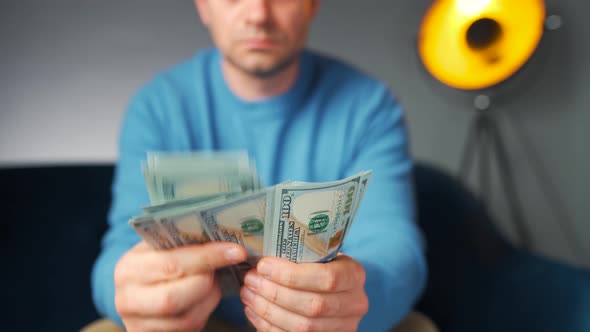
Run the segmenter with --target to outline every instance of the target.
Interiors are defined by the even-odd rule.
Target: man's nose
[[[247,16],[249,23],[259,25],[266,25],[270,22],[271,16],[271,9],[270,2],[273,0],[248,0],[249,4],[247,11]]]

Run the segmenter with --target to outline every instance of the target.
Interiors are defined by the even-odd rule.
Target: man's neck
[[[285,93],[294,85],[298,75],[300,60],[296,61],[285,69],[275,75],[267,77],[256,77],[246,73],[232,65],[227,60],[223,60],[222,64],[223,74],[226,81],[232,92],[244,100],[249,101],[258,101],[262,100]]]

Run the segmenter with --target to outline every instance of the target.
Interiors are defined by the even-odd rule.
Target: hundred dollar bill
[[[361,173],[360,186],[359,190],[358,197],[355,201],[355,205],[353,209],[353,215],[352,220],[354,221],[356,214],[358,211],[359,206],[363,199],[367,188],[370,182],[371,177],[372,175],[372,171],[369,171]]]
[[[153,204],[157,204],[171,201],[179,199],[184,199],[196,196],[206,196],[224,193],[245,191],[253,189],[250,179],[246,179],[238,175],[210,174],[202,174],[198,177],[185,174],[177,174],[173,176],[168,176],[162,175],[158,177],[156,190],[157,194],[153,199]]]
[[[210,206],[200,210],[201,219],[204,227],[211,239],[218,241],[227,241],[236,243],[245,247],[251,257],[261,257],[263,253],[264,232],[266,216],[266,206],[268,193],[273,191],[271,190],[242,195],[243,196],[218,204],[210,204]]]
[[[360,205],[364,197],[364,195],[369,184],[372,175],[372,171],[367,171],[360,174],[361,178],[360,179],[360,186],[358,191],[354,202],[354,206],[352,212],[352,216],[349,223],[343,233],[342,238],[344,239],[351,227],[351,226],[355,219]],[[343,244],[342,240],[335,253],[339,252]]]
[[[164,153],[150,153],[143,167],[146,184],[152,205],[142,208],[143,215],[132,218],[129,223],[142,238],[154,248],[163,250],[211,241],[229,241],[242,245],[248,252],[248,261],[218,271],[219,280],[224,295],[237,295],[245,273],[253,267],[262,256],[278,256],[297,262],[326,262],[334,258],[341,248],[344,239],[356,214],[371,176],[371,171],[363,172],[339,181],[321,183],[285,182],[274,187],[263,189],[252,164],[244,153],[198,153],[186,154]]]
[[[361,180],[366,179],[365,186],[373,172],[368,171],[359,173],[343,180],[326,183],[313,183],[291,182],[281,184],[276,186],[272,211],[266,211],[269,215],[266,224],[264,255],[281,257],[297,263],[310,262],[324,262],[332,260],[339,251],[346,232],[349,227],[359,202],[361,186]]]
[[[203,228],[198,216],[194,213],[188,212],[181,214],[156,217],[156,218],[164,233],[163,235],[168,237],[175,246],[178,247],[186,245],[204,243],[209,241],[210,239]]]
[[[183,209],[187,209],[193,207],[197,207],[205,203],[210,203],[220,201],[225,201],[229,199],[237,197],[243,194],[243,192],[232,192],[228,193],[223,193],[201,196],[191,197],[189,198],[176,200],[156,205],[147,206],[140,209],[146,214],[155,214],[161,212],[168,213],[172,210]]]
[[[137,217],[131,220],[130,223],[140,236],[153,247],[160,250],[165,250],[192,244],[197,244],[209,242],[210,238],[203,227],[199,215],[193,211],[187,211],[179,213],[173,213],[167,216],[149,217]],[[239,294],[240,287],[243,283],[243,274],[239,280],[237,271],[241,271],[236,267],[227,267],[217,271],[216,275],[222,291],[223,296],[234,296]]]
[[[170,241],[168,237],[164,235],[164,230],[160,228],[159,224],[154,218],[147,216],[138,216],[130,220],[129,223],[133,228],[140,236],[143,239],[152,247],[160,250],[169,249],[175,247],[174,243]]]
[[[238,280],[238,284],[241,285],[246,272],[256,265],[263,252],[264,228],[267,197],[273,197],[267,193],[273,189],[251,193],[229,194],[202,202],[198,199],[192,200],[185,200],[183,205],[178,201],[165,204],[145,216],[157,222],[145,225],[144,229],[150,226],[150,233],[158,236],[165,245],[160,247],[167,248],[205,242],[210,240],[234,242],[246,248],[249,257],[246,262],[230,267],[232,275]],[[139,223],[135,221],[135,226]]]
[[[208,242],[210,240],[207,234],[203,228],[198,215],[189,211],[179,211],[175,213],[173,212],[167,215],[160,215],[156,214],[150,215],[145,215],[132,218],[129,223],[144,240],[153,247],[157,249],[170,249],[185,245]]]
[[[243,279],[247,271],[254,267],[263,255],[264,247],[264,236],[266,216],[266,208],[268,197],[272,198],[273,188],[267,190],[250,194],[242,195],[241,197],[219,204],[214,204],[200,211],[201,218],[204,227],[211,239],[215,241],[226,241],[238,244],[246,248],[248,255],[247,261],[236,265],[232,267],[240,285],[243,284]]]
[[[142,165],[143,172],[150,200],[153,205],[157,205],[171,201],[199,196],[205,196],[231,192],[239,192],[259,189],[261,184],[256,173],[254,163],[249,160],[246,152],[200,152],[186,153],[164,152],[149,152],[147,159]]]

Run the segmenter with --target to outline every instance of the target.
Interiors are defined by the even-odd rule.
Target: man
[[[98,309],[106,316],[125,325],[128,331],[199,331],[212,316],[236,327],[252,325],[262,331],[388,331],[407,314],[423,288],[426,274],[421,239],[414,222],[410,159],[402,112],[384,84],[340,62],[305,49],[308,30],[318,10],[319,0],[194,0],[202,21],[209,30],[217,48],[199,52],[195,57],[159,75],[135,96],[125,116],[120,139],[120,155],[113,187],[114,198],[109,217],[110,228],[103,241],[103,250],[93,270],[93,294]],[[126,223],[149,200],[138,168],[147,151],[235,150],[245,149],[255,158],[260,177],[268,186],[289,179],[304,181],[327,181],[339,179],[362,170],[373,169],[374,175],[354,224],[348,234],[341,254],[330,263],[296,264],[277,258],[264,258],[247,276],[239,298],[222,298],[214,277],[215,270],[244,260],[247,252],[233,243],[212,243],[159,252],[149,249]]]

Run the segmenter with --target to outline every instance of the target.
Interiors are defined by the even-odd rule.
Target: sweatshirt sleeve
[[[388,331],[409,313],[424,288],[427,274],[424,254],[423,239],[415,221],[415,203],[412,170],[413,166],[409,151],[409,143],[402,110],[388,90],[384,87],[374,90],[365,103],[362,124],[357,131],[357,146],[353,160],[347,171],[349,175],[364,170],[372,169],[374,173],[356,217],[344,243],[343,252],[357,260],[364,267],[367,277],[365,287],[369,300],[369,311],[361,322],[359,331]]]
[[[130,249],[139,242],[140,238],[128,224],[128,220],[133,216],[140,214],[140,208],[149,204],[149,200],[141,170],[141,160],[145,160],[147,150],[161,150],[161,140],[154,115],[150,113],[148,98],[142,98],[141,92],[131,102],[125,114],[121,128],[119,140],[119,157],[112,186],[112,202],[108,217],[109,228],[103,238],[101,252],[94,265],[91,278],[92,293],[94,304],[101,315],[121,324],[121,320],[116,310],[114,302],[114,269],[119,259]]]

